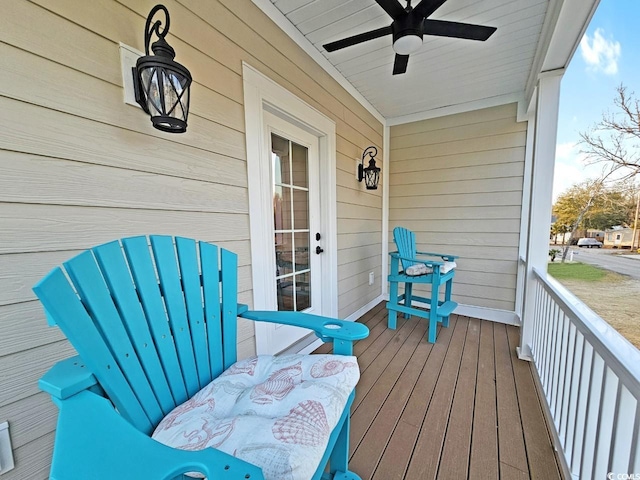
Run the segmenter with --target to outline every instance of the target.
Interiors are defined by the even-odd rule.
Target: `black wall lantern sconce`
[[[139,58],[136,63],[136,67],[132,68],[135,98],[144,111],[150,115],[153,126],[162,131],[174,133],[182,133],[186,131],[192,78],[188,69],[173,60],[175,56],[175,51],[165,40],[170,24],[169,12],[164,5],[156,5],[149,14],[146,21],[145,32],[145,51],[146,55]],[[166,23],[161,30],[162,21],[158,20],[152,25],[153,16],[161,9],[165,15]],[[154,32],[158,39],[151,46],[154,55],[149,55],[151,37]]]
[[[375,157],[378,153],[375,146],[369,146],[364,151],[362,155],[362,160],[358,167],[358,180],[360,183],[364,179],[365,181],[366,189],[372,190],[376,190],[379,182],[380,168],[376,166]],[[367,155],[370,157],[368,166],[364,168],[364,162]]]

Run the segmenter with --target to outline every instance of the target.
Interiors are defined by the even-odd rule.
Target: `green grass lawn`
[[[640,322],[638,322],[638,311],[640,311],[640,281],[590,265],[581,263],[567,263],[553,262],[548,264],[548,273],[562,284],[572,293],[606,321],[640,350]]]
[[[605,270],[588,264],[580,263],[568,263],[552,262],[548,264],[548,273],[558,280],[578,280],[594,282],[603,280],[609,272]]]

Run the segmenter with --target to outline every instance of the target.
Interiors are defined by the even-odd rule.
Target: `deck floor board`
[[[359,319],[371,329],[371,337],[356,343],[355,350],[362,372],[352,412],[350,467],[365,480],[424,480],[471,479],[475,480],[536,479],[561,479],[530,365],[518,359],[515,351],[519,338],[519,329],[513,327],[452,314],[450,328],[440,328],[437,342],[431,345],[426,341],[427,323],[417,317],[406,319],[399,316],[397,330],[386,329],[387,313],[383,302]],[[324,345],[317,352],[327,352]]]
[[[493,326],[490,322],[480,322],[480,338],[477,373],[473,428],[472,433],[471,454],[469,468],[469,480],[480,480],[498,478],[499,474],[497,417],[496,408],[496,386]]]

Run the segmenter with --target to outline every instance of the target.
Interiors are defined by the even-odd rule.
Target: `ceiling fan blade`
[[[402,74],[406,72],[409,58],[409,55],[404,55],[396,54],[395,57],[393,72],[393,75]]]
[[[385,10],[385,12],[395,20],[397,18],[405,14],[405,10],[397,0],[375,0],[378,5]]]
[[[425,18],[429,16],[436,11],[439,7],[443,5],[447,0],[423,0],[412,10],[420,16]]]
[[[323,45],[326,50],[330,52],[361,43],[370,40],[384,36],[392,33],[392,28],[390,26],[385,27],[349,37]]]
[[[423,25],[423,33],[429,35],[459,38],[474,40],[486,41],[498,28],[471,24],[455,22],[436,20],[425,19]]]

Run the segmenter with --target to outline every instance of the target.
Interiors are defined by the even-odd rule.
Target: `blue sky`
[[[561,85],[560,104],[554,184],[554,198],[576,182],[597,175],[603,167],[593,166],[586,167],[580,155],[579,132],[587,131],[600,120],[603,112],[614,110],[613,100],[616,95],[617,85],[624,84],[629,92],[635,92],[640,98],[640,0],[602,0],[563,78]]]

